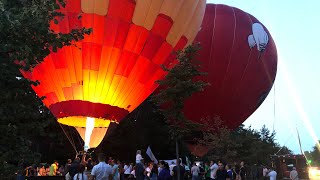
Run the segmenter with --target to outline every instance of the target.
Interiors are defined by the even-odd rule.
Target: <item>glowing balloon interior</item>
[[[40,81],[40,86],[32,86],[38,96],[45,96],[44,103],[51,111],[61,124],[72,126],[76,127],[80,135],[85,141],[87,148],[98,146],[111,122],[117,123],[132,111],[156,89],[157,85],[154,81],[164,77],[165,73],[159,65],[163,64],[168,65],[174,57],[170,52],[181,49],[192,42],[200,28],[206,4],[205,0],[188,0],[184,1],[158,0],[153,1],[142,0],[66,0],[66,7],[60,10],[66,15],[63,19],[59,19],[59,24],[51,23],[51,28],[58,33],[66,33],[75,28],[91,28],[94,32],[72,46],[64,47],[46,57],[42,63],[38,65],[30,72],[22,72],[26,78]],[[93,131],[91,135],[84,133],[84,128],[89,129],[88,124]]]

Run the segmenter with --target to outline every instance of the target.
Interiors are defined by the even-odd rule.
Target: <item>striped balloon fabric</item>
[[[111,121],[117,123],[132,111],[152,93],[157,87],[155,81],[164,77],[165,73],[161,68],[160,64],[169,65],[174,58],[172,51],[181,49],[192,42],[199,30],[204,14],[206,4],[205,0],[72,0],[66,0],[66,7],[60,10],[66,16],[57,24],[51,23],[51,29],[58,33],[67,33],[76,28],[92,28],[93,32],[81,41],[75,43],[75,46],[64,47],[46,57],[44,61],[29,72],[22,72],[26,78],[40,81],[40,86],[32,86],[38,96],[45,96],[44,103],[51,111],[60,123],[78,128],[79,133],[84,137],[84,131],[79,129],[87,127],[87,117],[95,119],[94,128],[105,128],[104,132],[97,132],[99,137],[106,132]],[[96,146],[101,142],[97,141],[91,146]]]

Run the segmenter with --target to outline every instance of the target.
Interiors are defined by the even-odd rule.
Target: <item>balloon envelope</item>
[[[193,41],[200,28],[206,4],[205,0],[193,1],[183,1],[161,0],[157,1],[141,0],[136,1],[132,0],[66,0],[66,8],[61,8],[61,12],[65,14],[64,18],[59,20],[59,24],[51,23],[51,29],[58,33],[67,33],[76,28],[92,28],[93,32],[74,44],[77,45],[64,47],[46,57],[43,62],[38,65],[30,72],[23,72],[24,76],[32,80],[38,80],[41,84],[33,87],[38,96],[45,96],[44,103],[51,111],[61,124],[75,126],[83,138],[83,129],[86,125],[88,118],[94,119],[93,128],[108,128],[110,122],[118,122],[149,96],[158,86],[154,81],[162,78],[165,74],[160,65],[169,63],[172,59],[171,52],[182,48]],[[103,134],[104,130],[93,134]],[[97,145],[101,142],[93,144]]]
[[[268,30],[253,16],[239,9],[225,5],[215,4],[207,4],[201,30],[198,34],[194,42],[200,42],[201,47],[198,58],[202,63],[202,70],[209,74],[201,79],[212,84],[206,87],[204,92],[195,93],[185,104],[185,113],[188,118],[194,121],[198,121],[202,118],[219,116],[222,120],[224,125],[230,128],[236,128],[248,118],[260,105],[264,100],[270,91],[276,76],[277,66],[277,53],[275,44]]]

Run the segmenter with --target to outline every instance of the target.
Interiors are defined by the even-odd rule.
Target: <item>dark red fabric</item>
[[[61,56],[60,54],[65,54],[63,53],[56,53],[52,52],[51,54],[55,68],[58,69],[62,69],[67,68],[67,62],[65,56]],[[61,49],[60,52],[65,50],[63,49]]]
[[[116,37],[115,42],[113,46],[117,48],[122,49],[123,45],[124,45],[127,38],[128,30],[129,32],[130,23],[125,22],[123,21],[119,21],[117,34]]]
[[[151,31],[152,32],[159,35],[164,39],[166,38],[173,24],[173,20],[168,16],[163,14],[159,14],[155,22]]]
[[[162,44],[165,40],[159,35],[155,34],[151,32],[148,37],[145,45],[141,53],[141,56],[143,56],[149,59],[152,59],[158,51]]]
[[[128,22],[128,23],[131,22],[132,17],[134,12],[135,6],[135,1],[133,0],[111,0],[109,1],[108,16],[116,18],[119,18],[120,20]]]
[[[202,70],[209,74],[199,79],[201,79],[212,84],[205,88],[205,92],[196,93],[186,102],[184,111],[189,119],[199,122],[200,119],[208,116],[213,117],[217,115],[221,118],[224,124],[230,128],[236,128],[242,123],[256,110],[266,97],[270,90],[275,79],[277,68],[277,51],[273,40],[269,32],[264,28],[269,37],[269,41],[265,51],[261,53],[258,51],[256,46],[251,49],[248,44],[248,37],[252,32],[252,23],[261,23],[255,18],[249,14],[239,9],[224,5],[207,4],[201,30],[198,34],[194,42],[200,42],[201,47],[198,58],[202,63]]]
[[[94,103],[86,101],[76,100],[70,100],[68,101],[64,101],[53,104],[49,107],[50,110],[56,118],[60,118],[74,116],[81,116],[97,118],[102,118],[110,120],[113,120],[118,122],[126,116],[129,112],[125,109],[114,106],[108,105],[109,104]]]
[[[119,60],[119,62],[115,74],[125,76],[123,77],[128,77],[131,71],[135,64],[138,57],[138,54],[133,53],[125,50],[124,49]]]
[[[176,65],[177,61],[175,61],[176,57],[176,54],[174,53],[170,53],[170,54],[166,60],[163,64],[167,67],[171,68],[172,67],[175,65]],[[178,52],[176,51],[183,49],[181,48],[185,47],[188,41],[188,39],[184,36],[182,36],[179,40],[176,45],[173,49],[173,52]]]
[[[83,42],[82,45],[82,66],[83,69],[99,71],[100,61],[100,57],[102,50],[102,46],[91,42]]]

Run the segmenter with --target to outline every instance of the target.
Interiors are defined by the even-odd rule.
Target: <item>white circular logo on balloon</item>
[[[251,49],[252,48],[256,45],[257,45],[257,50],[261,52],[263,52],[265,50],[268,43],[269,38],[267,33],[264,29],[262,25],[259,23],[254,23],[252,26],[252,34],[248,36],[248,43]]]

